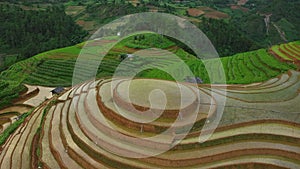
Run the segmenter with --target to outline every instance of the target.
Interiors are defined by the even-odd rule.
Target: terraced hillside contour
[[[165,69],[170,69],[184,80],[185,70],[181,70],[183,65],[178,63],[174,57],[170,57],[170,53],[177,55],[190,69],[194,75],[201,78],[205,83],[210,84],[210,83],[217,84],[225,81],[222,75],[222,67],[224,68],[227,84],[246,84],[265,81],[287,72],[290,69],[299,69],[300,67],[286,61],[282,62],[276,58],[266,49],[237,54],[233,56],[221,58],[222,65],[213,59],[201,60],[183,50],[172,42],[164,39],[165,43],[163,45],[165,52],[159,52],[153,51],[150,57],[145,57],[124,63],[119,56],[125,53],[135,53],[140,51],[129,46],[142,47],[138,44],[133,44],[128,37],[116,45],[103,59],[101,63],[98,67],[97,74],[97,78],[109,77],[113,75],[116,68],[122,63],[126,68],[125,74],[130,70],[133,72],[139,71],[144,66],[158,66]],[[24,84],[55,87],[60,86],[71,86],[74,69],[77,58],[85,43],[82,43],[77,45],[69,47],[54,50],[39,54],[30,58],[17,63],[13,65],[8,69],[0,74],[1,83],[0,88],[2,91],[0,94],[0,108],[10,105],[25,89]],[[95,53],[104,51],[98,46],[108,46],[117,41],[117,37],[109,37],[106,39],[98,39],[88,42],[90,45],[84,49]],[[148,78],[154,78],[168,80],[174,80],[169,75],[162,71],[154,69],[144,71],[138,74],[139,77]],[[82,64],[79,74],[86,75],[91,69],[91,64]],[[206,70],[209,70],[214,73],[209,77]],[[299,41],[293,42],[294,46],[299,46]],[[149,45],[150,40],[145,40],[145,44]],[[120,70],[121,73],[125,71]]]
[[[221,69],[223,66],[226,77],[226,82],[229,84],[245,84],[264,81],[277,76],[291,69],[296,69],[295,65],[281,62],[264,49],[237,54],[233,56],[221,58],[222,67],[213,59],[203,60],[198,59],[194,56],[175,46],[165,49],[170,52],[160,52],[154,51],[150,53],[152,57],[146,57],[130,61],[124,62],[123,65],[126,65],[126,71],[131,70],[133,73],[136,69],[140,69],[144,65],[148,66],[173,67],[177,67],[176,72],[178,75],[183,74],[181,67],[170,55],[171,52],[181,58],[189,66],[191,71],[197,76],[201,77],[205,83],[220,83],[221,75]],[[11,73],[12,72],[19,67],[37,64],[30,73],[30,77],[26,74],[25,82],[29,84],[38,85],[66,86],[71,85],[74,68],[80,49],[79,45],[57,51],[51,51],[47,53],[38,55],[30,60],[23,61],[23,64],[11,68]],[[112,76],[114,72],[121,62],[119,56],[122,53],[133,53],[139,50],[123,46],[119,47],[111,49],[111,54],[105,56],[98,70],[98,77],[105,77]],[[156,78],[168,80],[172,80],[168,75],[158,70],[144,71],[140,75],[141,77],[150,78]],[[88,71],[91,65],[86,64],[83,65],[81,70],[83,75]],[[94,42],[96,45],[106,43],[108,44],[114,42],[113,40],[109,41],[99,40]],[[214,72],[210,79],[205,69],[210,69]],[[88,46],[92,49],[85,49],[88,50],[97,50],[99,47]],[[73,53],[70,51],[76,51]]]
[[[191,93],[192,98],[185,100],[185,105],[191,105],[195,100],[199,103],[195,110],[198,115],[188,135],[181,142],[176,142],[176,138],[181,136],[185,127],[190,125],[189,113],[183,113],[181,118],[178,118],[181,126],[174,129],[172,133],[155,140],[144,139],[139,141],[135,138],[148,138],[167,130],[177,118],[167,116],[162,116],[148,123],[143,124],[137,120],[151,118],[153,116],[141,115],[127,108],[126,94],[123,89],[126,79],[100,79],[94,82],[88,82],[76,86],[59,97],[55,97],[36,108],[32,114],[27,118],[25,123],[16,130],[2,147],[0,157],[0,168],[102,168],[208,168],[237,167],[235,166],[262,168],[300,168],[300,123],[299,106],[300,72],[293,71],[287,73],[265,82],[245,85],[199,85],[199,88],[187,83],[181,83],[181,88]],[[217,109],[222,106],[226,106],[223,115],[218,127],[212,136],[205,143],[199,143],[199,135],[209,131],[201,131],[204,124],[212,124]],[[128,158],[119,155],[141,155],[169,147],[167,139],[173,139],[174,148],[162,154],[146,158]],[[140,103],[142,96],[135,94],[141,88],[135,88],[128,93],[139,109],[145,107],[146,113],[156,112],[149,105]],[[156,80],[159,84],[167,86],[160,89],[169,95],[167,90],[174,82]],[[218,98],[227,97],[226,105],[218,105]],[[169,108],[174,108],[175,100],[168,103]],[[147,82],[147,79],[137,79],[132,82]],[[222,92],[225,88],[229,89],[226,96]],[[157,93],[152,93],[152,98],[156,97]],[[162,113],[176,113],[167,111]],[[144,87],[146,92],[149,86]],[[199,92],[200,98],[196,97]]]
[[[287,44],[283,44],[274,46],[271,48],[270,48],[269,52],[273,55],[279,59],[284,62],[288,62],[296,64],[299,68],[300,66],[300,43],[299,41],[297,42],[291,42]]]

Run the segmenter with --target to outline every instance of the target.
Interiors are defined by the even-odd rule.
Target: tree
[[[0,32],[2,32],[0,35],[1,49],[1,53],[16,54],[16,55],[20,54],[21,56],[17,59],[22,59],[30,57],[38,53],[60,47],[68,46],[76,44],[83,41],[84,37],[88,35],[88,32],[84,31],[81,27],[77,25],[71,17],[65,14],[64,7],[58,6],[48,7],[46,11],[28,10],[24,10],[19,7],[11,5],[10,6],[4,5],[0,5],[0,21],[2,21],[2,24],[0,24]]]

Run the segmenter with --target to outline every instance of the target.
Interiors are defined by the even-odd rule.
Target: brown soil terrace
[[[164,116],[158,121],[145,124],[138,123],[125,117],[108,107],[108,102],[115,103],[125,109],[130,103],[123,100],[119,93],[101,90],[113,80],[108,79],[102,79],[95,82],[86,82],[76,86],[59,97],[54,97],[37,107],[25,121],[8,139],[1,147],[0,160],[0,168],[38,168],[40,164],[42,168],[164,168],[168,169],[175,168],[190,168],[247,167],[300,168],[300,122],[281,120],[275,117],[268,119],[255,120],[239,123],[234,123],[217,128],[209,140],[204,143],[198,143],[199,134],[206,134],[210,130],[190,132],[187,137],[169,151],[153,157],[133,159],[120,156],[113,153],[118,153],[130,155],[144,155],[145,151],[152,152],[172,146],[165,139],[180,138],[180,133],[174,133],[161,137],[156,140],[136,139],[158,134],[170,127],[171,124],[162,120],[176,117]],[[287,75],[283,75],[267,82],[248,85],[238,85],[226,86],[218,85],[213,87],[222,90],[226,87],[230,89],[229,93],[236,96],[230,101],[245,105],[246,101],[242,99],[245,89],[262,95],[286,89],[299,81],[298,72],[291,72]],[[210,118],[217,110],[218,99],[208,92],[211,86],[199,85],[199,91],[209,96],[203,99],[213,99],[213,113],[206,112],[206,118]],[[43,116],[44,109],[49,102],[59,99]],[[138,109],[146,110],[148,107],[134,105]],[[42,120],[40,134],[36,132]],[[190,123],[182,123],[179,130]],[[273,104],[271,101],[259,104]],[[294,92],[285,94],[293,96]],[[106,97],[109,93],[112,100]],[[282,88],[280,84],[288,84]],[[189,86],[187,82],[181,85]],[[36,154],[38,148],[40,153]],[[246,113],[241,110],[241,114]],[[143,131],[140,130],[143,125]]]
[[[280,52],[286,56],[293,61],[287,60],[286,59],[281,57],[281,56],[274,51],[273,52],[272,48],[269,49],[269,53],[274,56],[282,62],[292,63],[293,64],[297,65],[299,71],[300,69],[300,57],[298,53],[300,48],[300,46],[296,44],[283,44],[279,46],[279,52]],[[289,48],[286,47],[288,46]]]
[[[204,11],[194,8],[190,8],[189,10],[188,8],[188,13],[190,16],[197,17],[205,13]]]
[[[177,118],[179,113],[179,110],[177,109],[169,109],[161,110],[153,108],[141,106],[134,103],[130,103],[122,98],[119,94],[117,90],[121,82],[117,84],[117,85],[113,92],[113,99],[116,104],[125,109],[132,112],[140,114],[142,113],[142,114],[146,111],[151,111],[149,112],[147,112],[150,116],[152,111],[152,113],[163,111],[164,112],[160,115],[163,117],[168,118]],[[195,112],[198,106],[199,101],[198,100],[196,96],[193,96],[197,99],[185,107],[183,107],[180,111],[184,114],[191,112]],[[174,104],[178,104],[180,105],[179,101],[178,103],[174,103]],[[187,88],[190,89],[192,92],[192,89],[191,88]],[[194,93],[193,91],[194,95],[197,95]]]

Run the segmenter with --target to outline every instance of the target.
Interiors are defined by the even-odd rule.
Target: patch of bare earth
[[[225,13],[217,11],[212,11],[214,12],[209,12],[205,14],[206,19],[207,18],[220,19],[224,19],[229,18],[229,15]]]
[[[249,1],[247,0],[240,0],[236,3],[239,5],[244,5]]]
[[[132,3],[132,5],[136,6],[141,2],[138,0],[129,0],[130,3]]]
[[[49,87],[37,86],[39,88],[39,92],[36,96],[29,99],[22,103],[24,104],[36,107],[37,106],[38,106],[47,99],[48,99],[52,97],[51,90],[55,89],[53,87]]]
[[[200,7],[193,8],[189,8],[187,11],[189,16],[196,17],[203,15],[207,18],[220,19],[224,19],[229,17],[229,15],[225,13],[218,11],[212,8],[203,6],[198,6]]]
[[[76,23],[81,26],[82,26],[84,30],[91,31],[95,30],[94,29],[95,23],[94,21],[90,21],[78,20]]]
[[[232,5],[230,6],[232,10],[240,10],[244,12],[248,12],[250,10],[247,8],[243,7],[239,5]]]
[[[71,16],[75,16],[79,14],[85,10],[85,6],[68,6],[66,9],[66,14]]]
[[[188,10],[188,15],[195,17],[197,17],[204,14],[205,12],[199,9],[195,8],[191,8],[189,9]]]
[[[196,8],[203,11],[205,12],[211,11],[215,10],[209,7],[201,6]]]

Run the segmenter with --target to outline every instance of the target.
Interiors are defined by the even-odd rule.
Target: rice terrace
[[[0,30],[0,59],[0,169],[16,169],[43,168],[47,169],[70,168],[102,169],[106,168],[127,169],[177,169],[233,169],[237,168],[258,169],[300,169],[300,33],[297,28],[300,24],[297,19],[300,1],[273,0],[267,3],[255,0],[201,1],[174,1],[170,0],[154,1],[143,0],[131,1],[59,1],[55,2],[40,0],[35,2],[9,1],[0,2],[0,20],[4,23]],[[219,58],[209,58],[198,56],[194,48],[173,37],[148,30],[147,22],[136,24],[134,28],[128,27],[122,17],[131,19],[133,13],[152,12],[154,8],[158,12],[171,14],[189,21],[205,34],[218,54]],[[162,24],[170,25],[178,35],[183,32],[175,30],[175,26],[188,27],[182,23],[175,25],[167,21]],[[145,30],[127,34],[138,27]],[[21,23],[15,19],[19,16],[25,16]],[[103,26],[111,21],[111,27]],[[95,38],[97,34],[101,34],[101,38]],[[18,27],[24,30],[17,33]],[[19,25],[12,28],[12,23]],[[265,19],[269,13],[271,18]],[[20,36],[20,42],[15,39]]]

